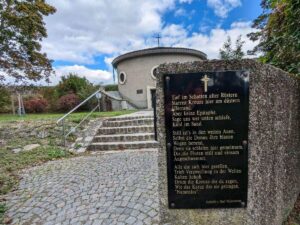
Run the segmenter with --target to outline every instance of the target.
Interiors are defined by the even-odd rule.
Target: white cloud
[[[153,34],[160,33],[162,37],[161,42],[163,46],[184,47],[197,49],[207,54],[209,58],[218,58],[219,51],[228,36],[231,36],[233,43],[240,34],[245,42],[244,51],[252,49],[255,44],[246,38],[246,34],[252,32],[251,22],[234,22],[229,29],[223,29],[219,27],[215,27],[215,21],[212,22],[208,19],[204,19],[199,29],[201,31],[190,34],[190,28],[196,24],[191,24],[186,27],[180,24],[169,24],[163,21],[163,14],[169,10],[173,10],[174,14],[178,16],[192,16],[196,11],[190,11],[188,12],[177,3],[190,4],[194,0],[114,0],[113,3],[109,0],[91,0],[87,1],[83,0],[64,1],[58,0],[48,0],[48,3],[56,7],[58,11],[54,14],[45,18],[48,38],[43,41],[43,49],[51,59],[71,62],[74,66],[62,66],[54,68],[56,72],[55,76],[51,77],[52,85],[57,84],[61,76],[73,72],[85,77],[95,84],[102,82],[112,82],[112,72],[111,63],[114,58],[120,54],[139,49],[156,46],[156,41],[153,37]],[[227,17],[228,13],[235,8],[241,6],[241,0],[207,0],[207,5],[213,9],[216,15],[222,18]],[[90,69],[79,64],[91,64],[95,63],[95,56],[104,55],[104,60],[107,70],[102,70]]]
[[[163,38],[168,37],[172,37],[180,39],[183,37],[184,37],[188,34],[187,33],[184,27],[180,25],[174,24],[172,24],[167,26],[162,30],[161,34],[162,33]]]
[[[186,3],[190,4],[194,1],[192,0],[179,0],[179,3]]]
[[[163,37],[162,41],[166,46],[170,46],[169,43],[176,45],[181,43],[193,46],[190,42],[201,37],[216,40],[218,39],[212,35],[220,29],[211,30],[211,34],[207,36],[200,33],[193,35],[184,41],[180,36],[187,37],[187,28],[184,28],[180,25],[174,25],[166,24],[162,19],[162,15],[168,10],[174,10],[175,15],[186,15],[185,9],[176,8],[176,3],[191,3],[193,0],[145,0],[141,1],[137,0],[115,0],[113,4],[108,0],[91,0],[87,1],[81,0],[68,1],[54,0],[48,2],[57,8],[57,12],[53,15],[46,17],[46,23],[48,34],[48,38],[43,41],[43,49],[51,59],[71,62],[75,64],[91,64],[95,63],[95,56],[100,55],[104,55],[110,57],[118,55],[129,51],[156,46],[156,42],[152,35],[161,31]],[[241,5],[241,0],[207,0],[208,6],[213,8],[216,14],[221,17],[226,17],[230,10]],[[239,27],[233,27],[230,29],[245,31],[247,28]],[[206,52],[207,46],[203,46],[203,51]],[[207,27],[203,32],[212,27]],[[179,32],[176,36],[173,32]],[[207,54],[212,55],[209,53],[210,46]]]
[[[226,30],[219,28],[212,29],[209,34],[198,33],[194,33],[190,36],[188,36],[187,32],[182,26],[178,25],[170,25],[165,28],[162,33],[163,37],[162,42],[167,46],[180,47],[184,47],[196,49],[202,51],[207,54],[209,59],[214,59],[219,58],[219,50],[223,45],[227,38],[227,36],[231,37],[233,44],[237,38],[242,34],[242,41],[246,41],[243,47],[243,51],[246,53],[248,49],[251,50],[257,44],[249,40],[246,35],[255,30],[251,26],[251,22],[236,22],[231,25],[230,29]]]
[[[145,0],[141,1],[137,0],[116,0],[112,3],[108,0],[91,0],[87,1],[81,0],[68,1],[54,0],[49,0],[49,3],[57,8],[57,13],[46,18],[46,23],[48,34],[48,38],[43,41],[43,50],[47,52],[50,59],[72,62],[73,66],[55,67],[56,76],[52,78],[52,84],[56,84],[60,79],[61,76],[73,72],[86,77],[93,83],[108,82],[112,82],[112,74],[111,61],[120,54],[139,49],[156,46],[156,41],[152,35],[156,33],[161,33],[163,46],[185,47],[198,49],[207,54],[209,58],[217,58],[219,50],[226,40],[227,36],[231,37],[233,42],[241,34],[242,38],[245,42],[244,51],[251,49],[255,44],[246,38],[246,34],[253,31],[249,22],[236,22],[231,25],[230,29],[225,30],[218,27],[211,29],[212,25],[206,28],[211,30],[207,35],[207,30],[203,29],[191,35],[189,33],[189,28],[179,24],[167,24],[162,19],[162,15],[168,10],[174,10],[175,15],[182,15],[186,14],[185,10],[180,8],[175,7],[175,3],[192,3],[193,0]],[[215,13],[224,19],[232,9],[241,5],[241,0],[207,0],[208,6],[214,9]],[[108,69],[107,70],[99,70],[89,69],[79,64],[94,64],[96,55],[104,55],[104,61]]]
[[[57,8],[57,13],[46,18],[46,23],[48,34],[48,38],[43,41],[43,50],[47,52],[49,57],[55,60],[61,60],[87,64],[94,63],[94,56],[102,54],[114,54],[134,49],[138,49],[146,45],[144,37],[159,31],[164,26],[161,16],[167,9],[174,9],[175,5],[175,0],[145,0],[141,1],[115,0],[112,2],[108,0],[91,0],[87,1],[81,0],[68,1],[54,0],[48,0],[49,3]]]
[[[246,52],[251,49],[257,44],[249,40],[246,36],[249,33],[255,31],[251,26],[251,22],[235,22],[231,24],[231,28],[226,30],[219,28],[212,29],[208,35],[200,32],[189,35],[186,28],[181,25],[175,24],[170,24],[166,26],[161,30],[162,42],[164,46],[183,47],[197,49],[207,54],[209,59],[219,58],[219,50],[223,45],[227,38],[227,35],[231,37],[233,44],[240,34],[242,36],[242,40],[246,42],[243,47],[243,51]],[[59,81],[61,76],[66,75],[71,72],[76,73],[81,77],[85,77],[94,84],[98,84],[101,82],[107,83],[112,82],[112,70],[110,66],[113,59],[118,56],[117,51],[108,57],[103,58],[105,63],[110,70],[109,71],[88,69],[87,67],[78,65],[68,66],[64,66],[55,68],[56,76],[51,78],[51,85],[55,85]],[[132,41],[131,45],[122,49],[124,52],[142,48],[149,47],[149,40],[145,40],[141,37]]]
[[[207,5],[213,9],[215,14],[220,17],[222,18],[226,18],[227,17],[229,12],[235,8],[240,6],[242,5],[241,0],[207,0]]]
[[[174,15],[178,17],[181,16],[186,16],[187,14],[186,10],[182,9],[184,8],[180,8],[176,10],[174,14]]]
[[[91,82],[95,84],[100,84],[101,82],[106,83],[111,82],[112,80],[112,75],[110,72],[102,70],[96,70],[90,69],[84,66],[78,65],[74,65],[72,66],[62,66],[54,68],[56,73],[56,75],[52,77],[51,78],[51,85],[56,85],[60,80],[62,76],[66,76],[70,73],[74,73],[78,75],[80,77],[84,77]]]
[[[5,84],[16,85],[25,84],[29,85],[44,86],[53,86],[57,84],[58,84],[61,79],[62,76],[65,76],[71,73],[77,74],[80,77],[84,77],[92,83],[97,85],[101,83],[112,83],[113,79],[112,72],[103,70],[91,69],[81,65],[75,65],[77,64],[70,66],[64,66],[54,67],[55,74],[53,74],[50,78],[50,83],[48,83],[43,79],[39,81],[36,82],[25,79],[20,83],[21,82],[16,82],[15,79],[10,76],[9,76],[2,72],[0,72],[0,75],[3,75],[5,79]],[[110,61],[109,59],[108,62]]]

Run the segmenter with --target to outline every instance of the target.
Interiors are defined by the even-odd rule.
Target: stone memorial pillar
[[[157,68],[157,106],[159,151],[158,155],[160,216],[161,224],[180,225],[184,224],[193,225],[281,225],[293,206],[300,190],[300,79],[269,65],[264,65],[253,60],[226,61],[217,60],[200,62],[163,64]]]

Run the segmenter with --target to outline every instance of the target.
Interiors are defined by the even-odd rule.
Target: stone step
[[[142,118],[138,119],[133,119],[127,120],[113,121],[107,120],[103,121],[103,127],[116,127],[133,126],[148,125],[152,125],[153,127],[153,119],[149,118]]]
[[[99,142],[92,143],[88,148],[88,150],[95,151],[100,151],[115,150],[134,149],[154,148],[155,148],[158,146],[158,142],[154,141],[136,141],[134,142],[109,142],[105,143]]]
[[[152,119],[153,121],[153,116],[125,116],[121,117],[113,117],[106,120],[111,121],[118,121],[129,120],[144,119]]]
[[[94,137],[93,142],[124,142],[143,141],[147,141],[154,140],[154,134],[152,133],[137,133],[133,134],[125,134],[103,135],[98,135]]]
[[[154,127],[152,126],[146,125],[142,125],[144,126],[135,126],[117,127],[102,127],[99,129],[98,134],[102,135],[117,134],[126,134],[143,133],[154,133]]]

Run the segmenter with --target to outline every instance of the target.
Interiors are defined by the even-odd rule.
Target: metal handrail
[[[119,101],[126,101],[126,100],[119,98],[116,97],[111,95],[103,90],[99,90],[100,92],[101,93],[114,100]]]
[[[62,124],[62,131],[63,145],[66,146],[66,138],[72,133],[74,133],[79,126],[94,112],[98,109],[99,109],[99,113],[101,109],[100,106],[100,100],[98,97],[98,102],[97,106],[92,109],[76,126],[71,128],[69,132],[66,133],[66,129],[65,120],[69,115],[75,111],[80,107],[90,100],[90,99],[94,97],[101,92],[101,89],[99,89],[79,104],[76,106],[62,117],[58,119],[56,123],[59,125],[60,124]]]
[[[75,107],[63,116],[62,117],[58,119],[56,123],[59,125],[62,124],[62,131],[63,145],[66,146],[66,139],[70,134],[75,132],[78,127],[86,120],[87,120],[90,115],[98,109],[99,109],[99,113],[101,110],[100,103],[100,99],[101,95],[98,99],[97,97],[98,102],[97,106],[92,109],[76,126],[71,128],[69,132],[66,133],[65,119],[72,113],[87,102],[98,94],[100,94],[100,93],[114,100],[123,102],[127,102],[126,100],[112,96],[103,90],[101,89],[99,89]]]
[[[72,133],[76,131],[76,130],[89,116],[95,111],[97,110],[95,109],[99,108],[99,106],[98,104],[94,109],[93,107],[93,110],[88,114],[74,127],[65,135],[67,137]]]
[[[63,120],[69,115],[79,108],[81,106],[84,104],[98,93],[101,91],[99,90],[96,91],[96,92],[91,95],[86,99],[75,107],[70,111],[62,117],[59,119],[58,119],[56,123],[58,124]]]

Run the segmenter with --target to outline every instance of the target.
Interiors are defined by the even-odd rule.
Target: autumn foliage
[[[35,98],[28,100],[24,102],[25,111],[29,113],[41,113],[46,111],[48,104],[47,100],[43,98]]]
[[[58,99],[58,110],[65,112],[70,110],[80,103],[80,99],[79,98],[76,94],[72,93],[63,96]]]

